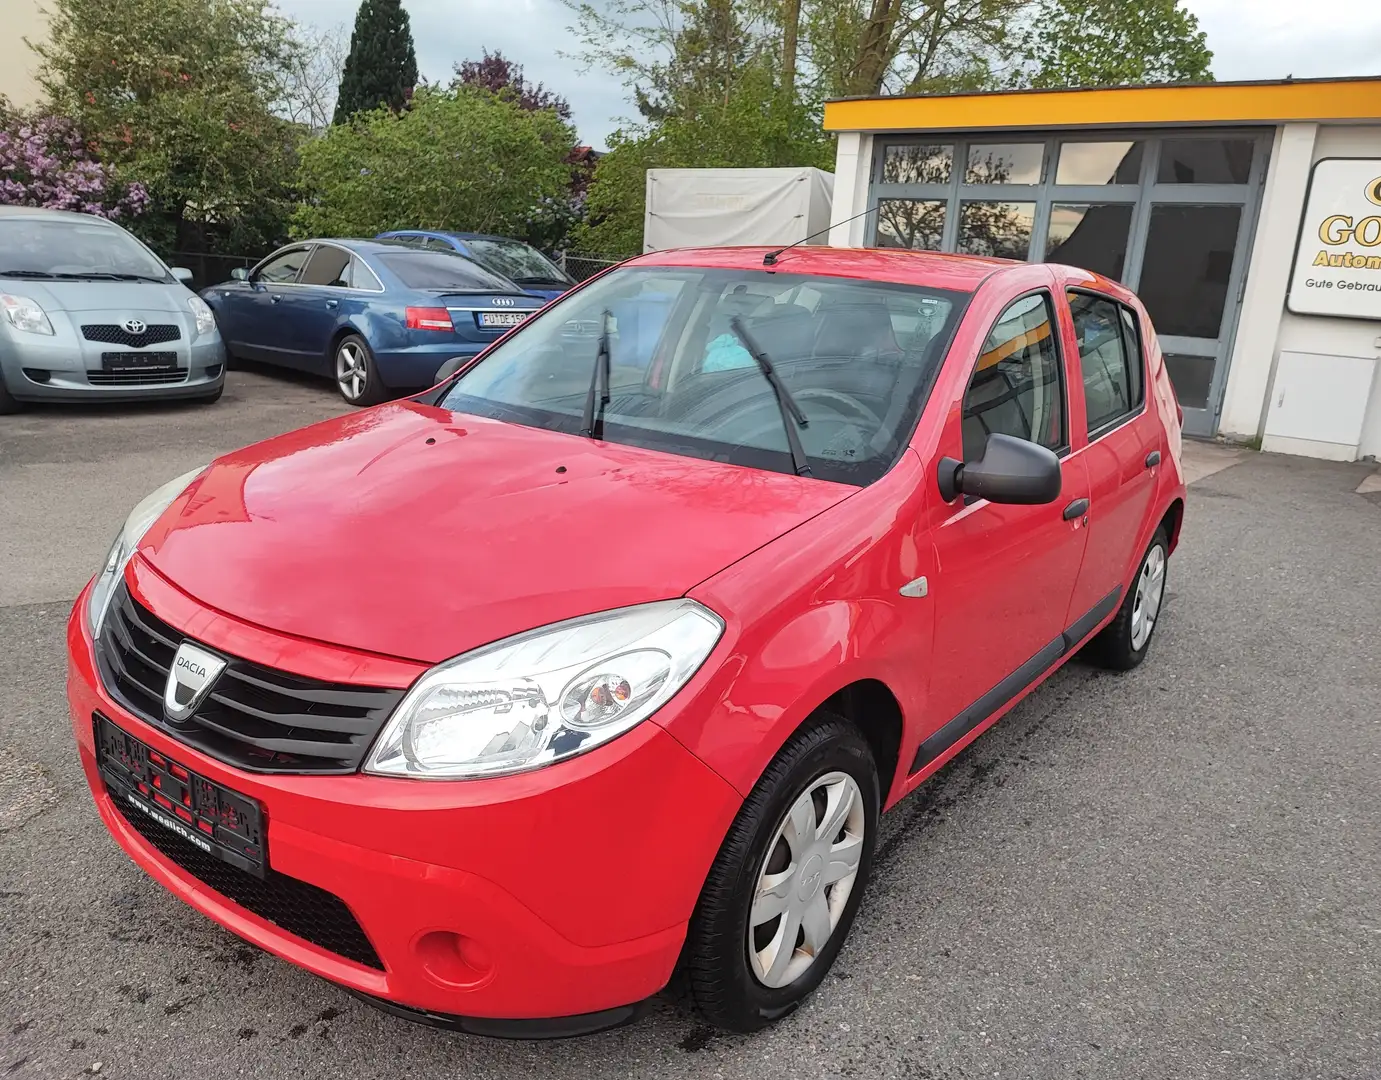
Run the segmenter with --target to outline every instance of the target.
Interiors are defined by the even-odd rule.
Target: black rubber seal
[[[601,1011],[561,1017],[538,1019],[504,1019],[473,1017],[436,1013],[399,1004],[347,987],[343,987],[354,996],[389,1014],[417,1023],[440,1029],[485,1037],[519,1040],[545,1040],[577,1037],[605,1031],[632,1023],[644,1015],[650,1004],[649,1000]]]

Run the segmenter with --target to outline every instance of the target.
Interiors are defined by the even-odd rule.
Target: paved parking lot
[[[1071,664],[889,817],[868,899],[835,972],[806,1009],[757,1038],[713,1036],[679,1001],[665,1001],[639,1026],[564,1044],[511,1044],[444,1034],[388,1017],[225,933],[155,885],[117,849],[97,820],[75,760],[63,695],[65,614],[129,507],[156,485],[228,449],[343,410],[328,385],[235,371],[223,402],[211,407],[36,411],[0,423],[0,1077],[261,1078],[676,1077],[769,1080],[780,1077],[1100,1077],[1376,1080],[1381,1065],[1381,503],[1356,492],[1370,469],[1248,454],[1195,484],[1181,549],[1171,562],[1168,611],[1149,661],[1123,678]]]

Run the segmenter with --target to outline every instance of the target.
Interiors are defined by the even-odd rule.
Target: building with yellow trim
[[[1191,434],[1259,440],[1264,449],[1344,460],[1381,456],[1381,110],[1381,78],[1056,90],[837,100],[826,104],[825,128],[838,136],[830,243],[839,246],[889,246],[965,252],[1071,264],[1104,273],[1136,290],[1152,313]]]

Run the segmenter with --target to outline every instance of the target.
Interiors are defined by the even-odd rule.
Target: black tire
[[[347,334],[337,342],[331,361],[331,372],[339,393],[348,404],[362,407],[378,404],[386,400],[389,395],[388,388],[384,385],[368,343],[359,335]],[[350,363],[363,365],[355,369],[362,373],[363,385],[354,396],[348,391],[341,374],[343,356],[349,350],[355,350],[356,356]]]
[[[1115,619],[1086,646],[1084,652],[1091,661],[1110,670],[1128,671],[1138,666],[1147,655],[1164,610],[1165,583],[1168,579],[1168,535],[1162,525],[1157,530],[1141,560]],[[1146,616],[1144,610],[1138,616],[1139,606],[1143,604],[1143,577],[1148,575],[1148,567],[1152,567],[1158,550],[1161,569],[1158,601],[1149,628],[1138,646],[1136,642],[1138,622]]]
[[[737,815],[711,869],[691,920],[683,955],[683,976],[695,1006],[709,1024],[728,1031],[746,1033],[758,1030],[795,1010],[826,976],[845,940],[864,893],[870,871],[880,804],[879,781],[871,750],[858,729],[840,717],[822,713],[790,739],[765,771]],[[864,828],[857,872],[837,923],[812,963],[794,981],[777,988],[766,986],[754,973],[749,956],[749,917],[760,874],[777,856],[778,834],[792,805],[817,780],[833,772],[845,773],[857,783],[863,804]],[[801,871],[808,875],[809,861]]]
[[[0,371],[0,415],[7,415],[17,413],[23,410],[23,403],[13,397],[6,386],[3,374]]]

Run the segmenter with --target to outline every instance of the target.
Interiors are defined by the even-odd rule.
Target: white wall
[[[12,105],[24,107],[35,104],[41,96],[42,92],[36,81],[38,59],[25,42],[25,38],[38,42],[45,40],[48,20],[39,6],[51,6],[39,0],[0,0],[0,94],[9,98]]]
[[[1381,157],[1381,125],[1301,125],[1284,126],[1277,134],[1225,396],[1219,428],[1226,435],[1250,438],[1264,434],[1264,421],[1280,351],[1381,359],[1381,321],[1295,315],[1285,310],[1285,294],[1304,204],[1309,166],[1324,157]],[[1381,375],[1374,378],[1358,455],[1381,457]]]
[[[873,136],[867,133],[853,132],[840,132],[837,138],[837,147],[829,245],[839,247],[863,247],[873,235],[873,223],[870,217],[857,217],[867,209],[869,182],[873,153]]]

